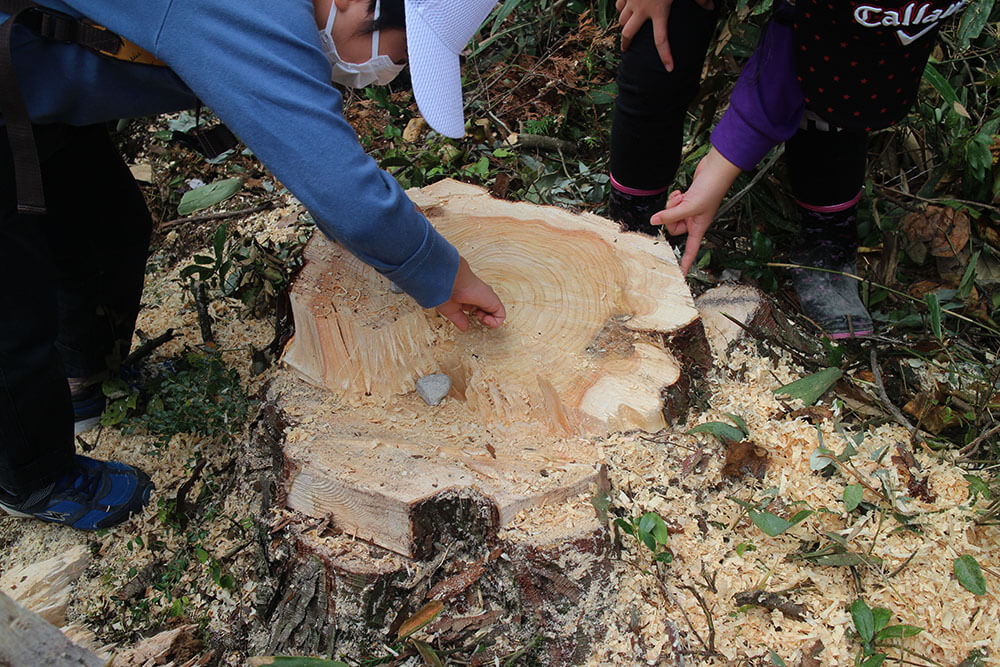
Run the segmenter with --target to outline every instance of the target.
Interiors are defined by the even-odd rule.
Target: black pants
[[[692,0],[676,0],[671,7],[668,34],[675,66],[673,72],[666,72],[656,50],[651,22],[647,21],[634,38],[628,51],[623,53],[617,77],[618,89],[613,120],[609,169],[615,181],[626,188],[650,192],[663,191],[671,185],[680,162],[685,118],[688,107],[698,92],[705,60],[718,20],[720,1],[712,12],[704,10]],[[806,119],[801,130],[786,144],[785,158],[793,195],[801,202],[815,206],[837,205],[850,200],[858,194],[864,182],[867,137],[865,133],[824,129],[822,122]]]
[[[618,90],[613,119],[609,170],[616,182],[628,188],[645,191],[664,190],[671,184],[680,162],[685,116],[689,105],[697,94],[708,48],[714,34],[719,15],[718,0],[714,10],[705,10],[692,0],[676,0],[671,6],[668,27],[668,36],[674,63],[673,72],[667,72],[656,50],[651,22],[647,21],[633,39],[629,49],[623,53],[617,76]]]
[[[11,493],[25,493],[60,477],[71,465],[74,453],[73,416],[67,377],[88,377],[107,368],[109,357],[127,350],[138,311],[152,222],[142,195],[103,126],[38,125],[34,127],[40,155],[48,213],[44,216],[20,215],[16,210],[13,168],[5,129],[0,128],[0,379],[0,487]]]
[[[799,202],[811,206],[835,206],[851,200],[857,196],[864,184],[867,153],[867,132],[830,129],[815,116],[807,112],[800,128],[785,144],[785,161],[792,193]]]

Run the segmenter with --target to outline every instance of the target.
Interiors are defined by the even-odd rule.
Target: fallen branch
[[[543,150],[558,152],[565,152],[571,155],[575,155],[577,149],[575,144],[569,141],[553,137],[542,135],[518,133],[514,145],[515,147],[530,148],[535,148]]]
[[[968,444],[960,449],[958,452],[958,456],[959,460],[964,458],[973,452],[987,439],[1000,432],[1000,424],[998,424],[984,432]]]
[[[892,402],[887,394],[881,374],[877,359],[876,347],[872,346],[870,353],[870,361],[873,377],[873,381],[877,390],[879,397],[883,404],[889,411],[897,422],[902,426],[910,433],[912,441],[919,442],[926,447],[926,442],[923,436],[919,434],[917,427],[911,424],[899,409]]]
[[[168,328],[163,334],[154,338],[148,339],[141,344],[130,353],[122,363],[122,366],[129,367],[150,354],[157,348],[173,339],[176,335],[172,328]]]
[[[165,230],[188,223],[228,219],[252,214],[272,209],[274,205],[274,201],[269,201],[264,204],[249,208],[237,210],[204,214],[169,220],[161,223],[158,228]]]
[[[762,590],[750,590],[736,593],[733,597],[734,601],[740,606],[749,605],[760,607],[771,611],[778,610],[786,616],[799,620],[805,620],[805,614],[806,610],[804,606],[789,601],[777,594]]]
[[[207,288],[205,283],[198,281],[193,288],[193,292],[201,335],[206,346],[215,347],[214,335],[212,329],[212,319],[208,311],[208,303]]]

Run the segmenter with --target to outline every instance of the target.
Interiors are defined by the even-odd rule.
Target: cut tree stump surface
[[[504,327],[492,331],[476,324],[464,335],[432,310],[421,309],[406,295],[393,292],[388,280],[318,234],[305,250],[306,262],[290,293],[297,331],[282,358],[295,372],[280,374],[270,388],[271,398],[292,422],[284,441],[287,506],[311,516],[328,517],[338,529],[407,556],[419,557],[430,544],[421,515],[436,497],[471,494],[493,503],[495,529],[508,524],[518,511],[584,493],[597,479],[601,437],[614,430],[663,428],[663,392],[678,380],[683,366],[668,343],[674,336],[691,344],[690,331],[707,347],[697,311],[669,244],[641,234],[620,232],[617,225],[598,216],[493,199],[483,189],[450,180],[408,193],[434,225],[502,297],[508,313]],[[442,404],[430,408],[414,392],[417,379],[433,372],[450,376],[452,389]]]

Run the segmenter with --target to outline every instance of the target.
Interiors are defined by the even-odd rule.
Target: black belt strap
[[[11,153],[14,164],[18,212],[32,214],[44,214],[46,210],[40,164],[30,118],[16,77],[11,50],[11,36],[13,28],[21,16],[37,6],[29,0],[6,0],[3,8],[11,14],[0,26],[0,109],[6,125]]]

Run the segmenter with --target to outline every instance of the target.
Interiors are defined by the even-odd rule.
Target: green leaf
[[[858,597],[850,606],[850,611],[854,625],[859,635],[866,644],[870,642],[874,635],[874,620],[872,611],[866,602]]]
[[[769,512],[750,509],[748,511],[752,522],[763,532],[769,536],[774,537],[779,535],[806,518],[813,513],[812,510],[803,510],[794,515],[791,520],[787,520]]]
[[[607,512],[611,504],[611,500],[607,491],[599,489],[591,499],[591,503],[595,510],[601,523],[606,524],[608,516]]]
[[[956,559],[953,563],[953,567],[954,573],[960,584],[966,589],[976,595],[985,595],[986,591],[986,582],[978,561],[970,555],[966,554]]]
[[[738,415],[730,413],[724,413],[728,417],[734,422],[745,435],[749,435],[749,429],[744,419]]]
[[[859,484],[851,484],[844,488],[843,499],[846,509],[849,512],[854,510],[860,503],[863,497],[863,487]]]
[[[988,484],[983,479],[975,475],[968,474],[964,476],[969,485],[968,491],[970,499],[974,499],[981,494],[985,500],[990,500],[991,494]]]
[[[729,424],[722,422],[707,422],[688,430],[687,434],[703,433],[708,433],[714,436],[724,443],[728,441],[739,442],[744,439],[744,433],[739,429]]]
[[[989,21],[990,15],[994,6],[994,0],[981,0],[971,3],[962,15],[957,32],[958,42],[958,52],[967,49],[972,40],[977,38]]]
[[[213,247],[215,254],[215,261],[218,261],[224,255],[225,245],[228,233],[227,226],[223,223],[219,225],[214,234],[213,243]]]
[[[936,293],[931,292],[925,295],[925,301],[928,307],[929,311],[932,332],[936,338],[942,339],[941,318],[941,307]]]
[[[793,399],[800,399],[806,405],[812,405],[843,376],[842,371],[838,368],[828,368],[816,373],[806,376],[774,390],[775,395],[786,395]]]
[[[670,563],[674,560],[674,556],[672,552],[668,551],[662,551],[654,556],[654,560],[659,562],[666,563]]]
[[[891,618],[891,613],[886,607],[877,607],[872,610],[874,625],[874,630],[877,635],[883,628],[885,628],[888,622]]]
[[[196,274],[198,275],[199,280],[205,280],[213,275],[213,270],[208,267],[194,265],[190,265],[184,268],[179,272],[180,278],[188,278]]]
[[[835,457],[832,452],[822,447],[817,447],[810,456],[810,468],[812,471],[816,471],[824,469],[834,463]]]
[[[842,567],[854,567],[866,564],[865,559],[855,553],[849,552],[845,553],[836,553],[812,557],[807,559],[819,566]]]
[[[639,530],[638,535],[639,539],[646,545],[648,549],[655,552],[656,548],[656,542],[654,537],[650,533]]]
[[[884,663],[886,659],[886,655],[881,653],[875,653],[869,657],[861,663],[860,667],[880,667]]]
[[[209,555],[207,551],[201,547],[197,547],[195,550],[195,554],[197,559],[199,563],[203,564],[207,562],[209,558]]]
[[[665,545],[669,538],[667,527],[663,519],[657,514],[653,512],[647,512],[640,518],[639,529],[640,533],[646,533],[651,535],[657,543]]]
[[[491,34],[496,34],[505,20],[515,8],[519,4],[520,0],[506,0],[494,13],[494,17],[491,32]]]
[[[923,631],[923,628],[910,625],[901,624],[886,627],[877,633],[875,637],[876,642],[888,639],[898,639],[911,637]]]
[[[420,654],[426,664],[432,667],[443,667],[443,663],[441,659],[431,646],[425,642],[415,639],[411,639],[410,641]]]
[[[973,254],[969,261],[959,285],[957,296],[963,300],[967,299],[970,295],[975,283],[975,277],[981,251],[977,250]]]
[[[183,195],[178,206],[178,214],[184,216],[209,207],[227,199],[240,190],[242,186],[242,178],[228,178],[208,184],[187,192]]]
[[[777,667],[787,667],[787,663],[776,653],[772,650],[769,649],[769,657],[771,664]]]
[[[590,90],[589,94],[591,102],[595,105],[605,105],[614,103],[617,93],[617,85],[613,82]]]
[[[941,96],[951,107],[958,99],[954,89],[948,81],[937,71],[932,63],[928,62],[925,67],[924,73],[923,77],[934,87]]]
[[[616,518],[614,522],[622,531],[630,535],[635,536],[635,527],[631,524],[625,520],[621,518]]]

